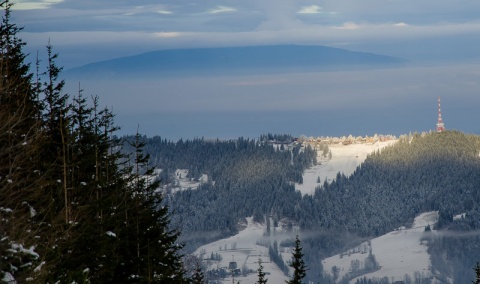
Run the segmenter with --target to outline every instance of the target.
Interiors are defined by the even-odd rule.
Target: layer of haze
[[[256,137],[264,133],[290,133],[294,135],[321,136],[392,134],[396,135],[433,130],[437,121],[437,97],[441,96],[444,121],[447,129],[456,129],[471,133],[479,133],[480,77],[480,66],[463,64],[450,66],[410,67],[391,69],[305,73],[273,74],[249,76],[209,76],[101,81],[92,81],[82,84],[82,88],[101,94],[103,102],[111,102],[124,133],[134,133],[140,123],[141,132],[150,135],[160,135],[170,139],[200,137],[217,138]],[[78,86],[71,86],[71,92],[75,93]]]

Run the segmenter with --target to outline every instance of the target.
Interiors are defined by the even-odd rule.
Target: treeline
[[[162,170],[162,183],[167,184],[173,181],[176,169],[188,169],[187,177],[197,180],[205,173],[213,180],[217,181],[229,175],[236,179],[245,180],[253,178],[263,177],[271,172],[280,171],[288,180],[301,183],[303,170],[316,162],[316,154],[310,147],[302,149],[300,144],[296,144],[289,150],[272,147],[266,139],[251,139],[242,137],[232,140],[207,140],[203,138],[198,138],[191,140],[185,140],[181,139],[177,142],[169,141],[158,136],[150,138],[144,136],[141,140],[145,143],[144,152],[151,156],[152,165]],[[130,145],[135,138],[134,136],[123,136],[125,150],[133,153],[133,149]]]
[[[285,263],[279,250],[278,249],[278,245],[277,241],[274,241],[273,244],[269,245],[268,253],[269,253],[270,260],[275,263],[280,270],[286,275],[288,275],[289,271],[288,267]]]
[[[148,157],[143,154],[139,134],[131,141],[135,154],[132,160],[127,161],[121,151],[121,142],[113,138],[116,127],[113,119],[114,115],[106,108],[100,108],[98,96],[87,99],[80,88],[77,95],[71,96],[63,92],[64,81],[58,79],[62,69],[55,64],[57,56],[49,42],[46,51],[46,71],[40,71],[40,58],[36,60],[35,73],[31,72],[22,50],[25,44],[17,35],[21,29],[10,21],[11,3],[3,0],[0,4],[4,10],[0,30],[0,147],[0,282],[19,283],[188,283],[179,252],[182,247],[177,244],[178,232],[169,229],[168,207],[162,207],[162,196],[154,193],[158,183],[144,178],[142,174],[149,174]]]

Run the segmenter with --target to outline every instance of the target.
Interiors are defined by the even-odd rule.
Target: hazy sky
[[[68,68],[103,59],[134,54],[145,51],[181,47],[226,46],[275,43],[318,44],[370,51],[416,59],[452,57],[456,59],[475,55],[480,45],[480,1],[476,0],[266,0],[167,0],[163,1],[143,0],[128,1],[124,0],[44,0],[38,1],[16,0],[14,19],[20,26],[25,26],[24,38],[30,43],[30,50],[38,49],[45,45],[48,37],[63,55],[62,63]]]
[[[159,79],[146,81],[81,81],[87,93],[100,94],[103,103],[112,106],[124,131],[133,133],[138,123],[143,125],[143,132],[151,135],[158,134],[174,139],[193,136],[222,137],[255,136],[266,132],[317,135],[362,135],[378,133],[401,133],[433,129],[436,121],[436,96],[442,96],[446,127],[480,134],[478,107],[480,103],[480,0],[258,0],[168,0],[164,1],[142,0],[53,0],[31,1],[14,0],[13,21],[26,29],[20,34],[28,44],[26,51],[32,54],[43,52],[49,38],[59,56],[58,63],[67,69],[93,62],[160,49],[267,44],[318,44],[400,57],[411,61],[409,66],[398,70],[269,75],[260,76]],[[79,82],[74,82],[70,92],[76,88]]]

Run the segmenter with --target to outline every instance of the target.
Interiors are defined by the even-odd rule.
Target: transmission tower
[[[442,119],[441,108],[441,104],[440,97],[438,97],[438,120],[436,126],[436,128],[437,132],[441,132],[445,130],[444,124]]]

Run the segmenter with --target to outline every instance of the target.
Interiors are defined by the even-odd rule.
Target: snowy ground
[[[387,277],[391,280],[402,281],[407,273],[413,280],[415,272],[423,273],[426,276],[431,275],[429,268],[430,264],[430,257],[427,251],[428,247],[426,244],[421,242],[421,238],[427,225],[432,225],[436,223],[438,219],[438,212],[429,212],[422,214],[415,218],[412,228],[400,228],[377,238],[371,240],[371,244],[372,254],[374,254],[381,269],[377,271],[363,275],[360,277],[375,278],[380,278]],[[323,261],[324,270],[331,274],[333,265],[340,268],[338,279],[342,279],[343,276],[350,271],[352,261],[357,260],[364,261],[369,253],[362,253],[360,248],[360,252],[347,252],[341,257],[337,255],[328,258]],[[349,282],[355,284],[356,278]]]
[[[208,176],[204,174],[200,177],[199,181],[195,181],[190,178],[187,178],[188,170],[184,169],[177,169],[175,173],[175,184],[177,188],[181,190],[191,189],[195,189],[201,184],[199,183],[204,183],[208,181]]]
[[[332,266],[339,267],[339,281],[351,268],[352,261],[359,260],[362,264],[371,250],[381,268],[377,271],[359,276],[369,278],[380,278],[387,277],[391,281],[403,281],[407,273],[413,280],[416,272],[427,276],[431,275],[429,268],[431,264],[426,243],[421,241],[426,225],[434,226],[438,219],[438,212],[428,212],[417,216],[411,228],[403,227],[367,242],[340,255],[336,255],[323,260],[324,271],[332,275]],[[234,236],[205,245],[197,249],[194,254],[203,259],[203,263],[208,265],[207,270],[222,268],[228,268],[230,262],[235,260],[239,269],[245,266],[254,272],[246,276],[235,277],[235,284],[238,280],[243,284],[255,283],[258,279],[256,272],[258,268],[258,259],[261,258],[269,283],[284,283],[287,278],[269,258],[267,247],[255,244],[260,240],[271,242],[275,239],[279,242],[287,237],[278,226],[276,229],[277,233],[270,238],[264,237],[265,226],[257,223],[252,222],[252,218],[247,218],[248,222],[247,227]],[[285,262],[291,259],[291,250],[285,250],[282,255]],[[221,261],[209,261],[211,253],[221,255]],[[222,279],[222,283],[232,283],[232,277]],[[355,284],[356,277],[349,282]]]
[[[200,184],[208,182],[208,175],[204,174],[200,177],[198,181],[196,181],[191,178],[187,178],[188,173],[188,169],[176,169],[174,177],[174,181],[172,185],[172,192],[176,192],[185,190],[190,189],[197,189]],[[162,171],[162,169],[156,169],[156,173],[154,174],[159,175]]]
[[[207,270],[222,268],[228,268],[229,263],[233,261],[237,263],[237,267],[241,270],[244,266],[254,271],[246,276],[235,276],[235,284],[238,281],[243,284],[255,283],[258,279],[257,273],[259,257],[262,261],[263,269],[267,274],[266,277],[269,283],[284,283],[288,279],[284,275],[274,263],[270,261],[267,247],[255,244],[261,240],[268,242],[273,241],[274,237],[272,228],[272,238],[264,237],[265,226],[252,221],[252,218],[247,218],[248,223],[245,229],[241,230],[237,235],[205,245],[197,249],[194,254],[198,256],[202,259],[204,264],[208,264]],[[280,232],[281,228],[277,227],[277,233],[275,237],[278,243],[287,236]],[[212,253],[220,255],[222,260],[220,261],[212,261],[208,260]],[[229,276],[221,281],[223,283],[232,283],[232,278]],[[291,253],[286,251],[282,256],[287,260]]]
[[[302,195],[309,194],[313,194],[315,187],[323,184],[325,180],[330,183],[336,176],[339,171],[347,176],[351,175],[360,164],[364,162],[368,154],[385,147],[394,144],[397,140],[389,140],[391,141],[382,142],[378,141],[374,143],[356,143],[348,145],[338,144],[332,144],[328,145],[332,153],[332,159],[324,158],[318,155],[317,160],[320,164],[306,170],[303,175],[303,184],[295,184],[295,188],[300,191]],[[320,183],[317,183],[318,177],[320,177]]]

